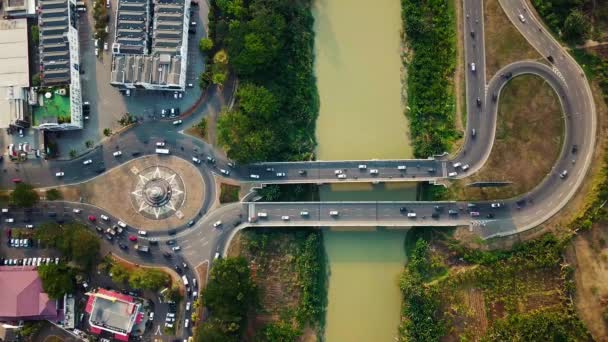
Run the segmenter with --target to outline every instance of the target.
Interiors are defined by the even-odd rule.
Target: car
[[[567,177],[568,173],[568,171],[567,170],[563,170],[559,175],[560,178],[563,179]]]
[[[159,147],[165,147],[166,143],[163,141],[158,141],[160,142],[156,142],[156,146]]]
[[[471,211],[470,214],[471,217],[476,217],[480,216],[480,213],[476,211]]]
[[[259,179],[260,177],[259,175],[255,174],[250,174],[250,178],[255,179]]]
[[[431,214],[431,217],[434,219],[439,219],[440,215],[440,214],[435,212]]]
[[[214,158],[211,156],[207,156],[206,160],[207,160],[208,163],[210,163],[214,164],[216,162],[215,158]]]
[[[335,175],[338,175],[343,173],[344,172],[340,169],[336,169],[334,172]]]
[[[415,212],[409,212],[407,215],[408,218],[416,218],[416,216],[417,216]]]
[[[300,214],[300,215],[304,217],[309,216],[309,212],[304,210],[305,211],[301,211]]]
[[[26,227],[26,228],[31,229],[35,228],[33,227],[35,226],[31,224],[27,224]]]
[[[120,248],[124,250],[128,249],[128,246],[127,245],[120,242],[118,244]]]
[[[305,176],[307,175],[307,171],[305,170],[298,170],[298,174],[301,176]]]
[[[184,327],[187,328],[188,328],[189,324],[189,319],[185,319]]]
[[[8,223],[13,223],[14,221],[14,219],[12,218],[9,218],[5,219],[5,222]]]
[[[475,32],[474,31],[470,31],[470,34],[473,39],[475,36]]]
[[[520,13],[518,16],[519,20],[523,23],[526,23],[526,20],[524,16],[522,16],[524,15]]]
[[[462,164],[461,162],[457,162],[453,164],[454,169],[455,168],[459,168]]]
[[[479,107],[481,107],[482,103],[481,99],[478,97],[476,100],[476,105]]]
[[[474,127],[471,131],[471,137],[474,138],[476,137],[476,130]]]
[[[61,172],[56,172],[56,177],[62,177],[64,176],[64,172],[60,171]]]
[[[285,177],[286,175],[286,173],[284,172],[277,172],[276,175],[278,177]]]
[[[284,221],[288,221],[290,220],[290,216],[286,215],[284,215],[280,218]]]
[[[214,228],[216,228],[222,225],[222,221],[218,220],[219,221],[216,221],[213,225]]]
[[[405,207],[400,207],[399,210],[401,213],[407,212],[407,208]]]
[[[119,220],[117,223],[119,227],[120,226],[122,228],[127,228],[127,224]]]
[[[494,214],[492,213],[488,213],[487,216],[487,218],[492,219],[490,218],[494,218]]]
[[[76,208],[75,207],[72,211],[77,214],[81,213],[81,209]]]
[[[370,169],[370,174],[373,175],[377,175],[379,173],[378,169]]]
[[[104,42],[104,50],[107,51],[108,49],[108,43],[106,42]]]
[[[427,171],[429,173],[435,173],[436,171],[436,169],[434,168],[428,168]]]
[[[230,175],[230,171],[225,169],[220,169],[220,173],[227,176]]]
[[[173,120],[173,125],[178,125],[182,124],[183,121],[181,120],[175,120],[174,122]]]
[[[24,137],[23,130],[24,129],[19,129],[19,137],[22,138]]]
[[[495,102],[497,101],[497,93],[493,93],[492,96],[492,101]]]
[[[105,221],[109,221],[109,217],[103,214],[102,215],[101,213],[100,218]]]
[[[175,251],[180,251],[181,249],[181,247],[179,246],[176,246],[172,247],[172,250]]]
[[[149,240],[149,244],[150,246],[154,246],[158,245],[158,240]]]
[[[263,218],[267,218],[268,214],[265,212],[259,212],[257,213],[258,217]]]
[[[497,203],[492,203],[491,206],[493,208],[499,208],[503,205],[500,203],[499,203],[495,202]]]
[[[186,305],[186,309],[184,310],[189,311],[190,309],[191,303],[189,302],[187,302]]]
[[[340,174],[336,177],[339,179],[346,179],[347,177],[347,175],[345,174]]]
[[[187,224],[188,227],[192,227],[195,223],[195,222],[194,220],[190,220]]]
[[[456,172],[450,172],[449,174],[448,172],[448,177],[455,177],[459,174]]]
[[[143,236],[147,236],[147,231],[143,230],[139,230],[138,233],[138,235]]]
[[[137,236],[131,235],[129,235],[128,239],[130,240],[128,241],[136,242],[138,240]]]
[[[329,212],[329,215],[332,216],[339,216],[339,212],[337,210],[333,210]]]
[[[197,164],[201,164],[201,160],[200,159],[196,157],[192,157],[192,161]]]
[[[470,165],[468,164],[466,164],[461,167],[462,171],[467,171],[470,167]]]
[[[166,243],[167,245],[172,246],[170,245],[175,245],[176,241],[174,240],[167,240]]]
[[[358,167],[359,170],[363,170],[367,169],[367,165],[365,164],[359,164]]]
[[[90,159],[83,161],[83,165],[88,165],[92,163],[92,160]]]
[[[172,256],[173,255],[169,252],[166,251],[162,253],[163,257],[167,258],[171,258]]]
[[[93,50],[95,51],[95,56],[98,57],[99,55],[99,50],[97,49]]]
[[[122,153],[120,150],[118,151],[113,152],[113,156],[116,157],[118,157],[122,155]]]
[[[476,68],[475,63],[471,63],[470,66],[472,72],[475,72],[476,70]]]
[[[399,171],[403,171],[407,170],[407,166],[405,165],[398,165],[397,168]]]
[[[578,150],[578,145],[575,144],[573,145],[572,146],[571,152],[574,154],[576,154]]]

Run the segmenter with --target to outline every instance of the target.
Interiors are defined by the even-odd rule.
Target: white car
[[[453,164],[453,167],[456,168],[460,167],[462,164],[463,163],[457,162]]]
[[[375,175],[376,175],[380,172],[376,169],[371,169],[370,172],[370,174]]]
[[[167,144],[163,141],[158,141],[160,142],[156,142],[156,146],[159,147],[163,147]]]
[[[414,212],[410,212],[407,214],[408,218],[416,218],[416,213]]]
[[[345,174],[340,174],[336,177],[339,179],[346,179],[347,177],[347,175]]]
[[[114,154],[113,155],[114,157],[118,157],[122,155],[122,152],[120,151],[116,151],[112,153]]]
[[[360,170],[364,170],[367,169],[367,165],[363,164],[359,164],[361,165],[358,165],[358,167]]]
[[[31,224],[27,224],[26,227],[26,228],[31,229],[35,228],[33,227],[35,226]]]
[[[449,174],[448,172],[448,177],[456,177],[458,175],[457,172],[450,172]]]
[[[525,17],[521,14],[518,15],[519,20],[523,23],[527,22],[526,21]]]
[[[92,163],[92,160],[90,159],[83,161],[83,165],[88,165]]]
[[[176,246],[172,247],[172,250],[175,251],[180,251],[181,249],[181,247],[179,246]]]
[[[470,66],[472,72],[475,72],[476,70],[476,68],[475,63],[471,63]]]
[[[64,176],[64,172],[60,171],[62,172],[58,172],[54,175],[56,175],[56,177],[63,177]]]
[[[104,44],[104,50],[107,51],[108,49],[108,44],[106,41]]]
[[[14,219],[12,218],[9,218],[5,219],[5,222],[8,223],[13,223],[14,221]]]
[[[143,230],[139,230],[138,233],[138,235],[142,236],[146,236],[147,235],[147,231]]]
[[[189,319],[186,319],[185,322],[184,326],[186,327],[184,328],[188,328],[189,324]]]
[[[192,161],[197,164],[201,164],[201,160],[200,159],[196,157],[192,157]]]
[[[216,221],[213,225],[213,227],[217,228],[218,227],[222,225],[222,222],[220,221]]]
[[[464,171],[468,170],[470,168],[469,164],[466,164],[464,165],[460,168]]]
[[[329,215],[332,216],[338,216],[339,214],[339,212],[335,210],[333,210],[329,212]]]
[[[186,305],[186,309],[184,310],[189,311],[190,309],[191,303],[189,302],[187,302]]]
[[[173,122],[173,125],[180,125],[182,122],[182,120],[177,120]]]
[[[278,177],[285,177],[286,175],[286,173],[282,172],[277,172],[276,175]]]
[[[127,227],[127,224],[121,221],[118,221],[117,223],[120,227],[125,228]]]
[[[260,177],[260,176],[256,174],[252,174],[251,173],[250,178],[255,179],[259,179]]]
[[[289,221],[290,219],[290,217],[286,215],[285,215],[280,218],[284,221]]]
[[[398,170],[402,171],[407,169],[408,168],[404,165],[398,165],[397,168]]]
[[[492,203],[491,206],[493,208],[499,208],[501,207],[501,203]]]
[[[343,173],[344,172],[340,169],[338,169],[334,171],[335,175],[338,175]]]
[[[309,216],[309,212],[307,211],[301,211],[300,214],[302,216]]]
[[[74,207],[73,212],[77,214],[81,213],[81,209],[75,208]]]
[[[261,218],[265,218],[269,215],[265,212],[258,212],[257,216]]]
[[[109,219],[109,217],[103,214],[100,215],[101,219],[103,219],[104,221],[108,221]]]
[[[220,168],[220,172],[225,175],[227,176],[230,175],[230,171],[229,170],[221,169]]]

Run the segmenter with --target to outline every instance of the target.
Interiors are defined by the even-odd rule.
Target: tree
[[[224,110],[220,115],[217,125],[218,131],[218,142],[227,149],[229,157],[239,163],[246,163],[263,160],[272,159],[274,155],[280,148],[272,131],[266,127],[260,127],[260,123],[253,120],[238,110]]]
[[[243,0],[217,0],[216,3],[217,5],[223,13],[234,16],[234,17],[238,18],[244,15],[245,9],[243,4]]]
[[[39,27],[36,25],[32,25],[34,26],[31,26],[30,36],[32,41],[34,44],[34,45],[38,45],[39,41]]]
[[[211,84],[212,74],[210,70],[208,70],[206,71],[201,73],[199,77],[199,86],[201,89],[205,89]]]
[[[41,82],[40,73],[37,73],[32,76],[32,80],[31,82],[33,87],[37,87],[40,86]]]
[[[91,140],[87,140],[85,143],[85,147],[87,148],[91,148],[94,144],[95,143]]]
[[[296,329],[290,324],[284,321],[279,321],[268,324],[262,329],[258,335],[256,340],[260,342],[293,342],[297,341],[300,335],[300,331]]]
[[[97,236],[79,224],[72,224],[68,226],[71,243],[69,255],[70,255],[71,259],[75,261],[89,271],[95,263],[98,257],[100,248],[100,243]]]
[[[229,332],[224,329],[221,322],[215,319],[210,320],[202,323],[196,331],[196,336],[195,338],[197,342],[236,342],[240,340],[239,336]]]
[[[212,40],[209,38],[201,38],[199,41],[199,48],[201,52],[205,53],[209,51],[213,48],[214,44]]]
[[[154,291],[159,290],[165,286],[169,281],[169,275],[162,271],[156,269],[142,268],[137,268],[135,271],[131,272],[129,279],[129,285],[135,289],[152,290]]]
[[[223,49],[219,51],[214,55],[213,62],[216,66],[218,64],[221,65],[227,65],[228,63],[228,55],[226,51],[226,50]]]
[[[130,274],[128,270],[123,266],[117,262],[113,262],[111,267],[109,271],[113,282],[125,284],[128,282]]]
[[[14,191],[10,195],[10,202],[14,205],[20,207],[32,207],[38,202],[39,198],[38,194],[31,185],[24,183],[18,183]]]
[[[57,200],[59,200],[63,198],[62,193],[57,189],[50,189],[46,191],[45,196],[46,196],[46,200],[52,201]]]
[[[250,270],[246,260],[241,257],[234,258],[218,259],[211,270],[208,284],[203,293],[203,301],[214,317],[220,320],[227,321],[236,321],[241,324],[251,306],[256,302],[257,296],[257,290],[251,276]]]
[[[56,299],[60,298],[65,294],[73,293],[75,287],[74,284],[74,279],[72,270],[65,264],[50,264],[38,266],[38,272],[42,282],[44,292],[48,294],[50,298]]]
[[[103,131],[104,136],[109,137],[111,134],[112,136],[112,130],[109,128],[105,128]]]
[[[227,78],[227,73],[225,72],[220,72],[222,71],[214,73],[213,72],[212,79],[212,83],[216,85],[220,86],[224,84]]]
[[[576,9],[571,11],[567,17],[564,22],[563,28],[563,32],[564,38],[568,41],[572,42],[577,43],[583,42],[588,37],[591,30],[591,24],[587,17],[579,10]]]
[[[241,110],[246,114],[252,115],[267,120],[271,120],[278,110],[279,104],[275,96],[269,90],[262,86],[257,86],[251,83],[245,83],[238,89],[237,96]]]
[[[71,158],[75,158],[77,154],[77,151],[75,149],[71,149],[69,152],[70,159]]]

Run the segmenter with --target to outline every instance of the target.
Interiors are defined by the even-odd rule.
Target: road
[[[204,160],[208,157],[215,159],[198,167],[207,184],[212,184],[211,174],[222,175],[221,170],[231,171],[229,177],[238,181],[264,184],[307,183],[423,181],[436,182],[446,178],[463,178],[481,168],[491,152],[496,126],[498,104],[502,88],[513,78],[525,74],[535,74],[545,79],[559,95],[564,113],[565,135],[562,150],[552,170],[534,190],[520,197],[498,202],[459,203],[455,202],[337,202],[275,203],[236,203],[208,212],[208,204],[203,204],[202,214],[194,226],[150,235],[148,239],[160,241],[158,249],[167,250],[163,242],[174,239],[183,249],[178,253],[193,266],[222,254],[235,232],[248,226],[313,226],[317,227],[343,225],[380,226],[442,226],[465,225],[484,238],[514,234],[537,226],[561,210],[578,190],[589,168],[594,148],[597,125],[594,104],[589,85],[580,67],[533,17],[524,0],[499,0],[512,22],[528,41],[547,59],[545,63],[533,61],[520,61],[504,67],[486,83],[485,74],[485,52],[483,42],[483,5],[480,1],[464,0],[466,86],[468,119],[464,148],[450,161],[444,156],[434,156],[421,160],[374,160],[354,161],[272,162],[230,167],[227,160],[213,150],[212,146],[183,134],[180,130],[195,123],[210,111],[217,111],[234,90],[226,89],[221,93],[214,93],[199,111],[179,125],[161,121],[142,123],[109,139],[100,147],[89,154],[70,161],[37,161],[18,165],[5,163],[5,176],[1,180],[3,187],[10,187],[12,179],[19,178],[38,187],[45,187],[86,181],[129,160],[154,153],[156,141],[165,140],[173,155],[189,160],[194,156]],[[115,247],[116,253],[149,264],[172,264],[157,251],[144,256]],[[99,214],[101,209],[78,204],[85,211]],[[213,187],[206,185],[206,198],[212,198]],[[93,164],[84,166],[82,161],[92,158]],[[63,178],[53,176],[58,171],[66,172]],[[111,154],[118,150],[124,153],[118,158]],[[459,215],[448,215],[449,209],[457,211]],[[258,217],[260,212],[266,212],[267,218]],[[458,164],[470,166],[465,172]],[[212,226],[217,220],[223,223],[217,227]],[[408,217],[408,213],[416,213],[416,218]],[[492,203],[500,203],[500,207],[492,207]],[[339,215],[330,215],[330,211],[337,211]],[[475,72],[470,66],[475,62]],[[559,177],[566,170],[567,176]],[[138,229],[132,226],[131,233]]]

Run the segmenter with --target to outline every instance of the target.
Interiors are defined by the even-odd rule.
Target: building
[[[18,19],[14,20],[0,20],[0,128],[7,128],[11,126],[27,127],[28,104],[27,104],[29,81],[30,77],[28,67],[28,35],[26,19]]]
[[[115,41],[112,45],[113,60],[112,61],[111,84],[122,89],[133,89],[137,88],[150,90],[185,91],[186,77],[188,38],[188,32],[190,20],[190,0],[153,0],[151,12],[149,0],[119,0],[116,13]]]
[[[50,298],[47,294],[43,292],[42,282],[35,267],[12,267],[0,266],[0,300],[0,321],[9,322],[23,320],[44,320],[59,321],[62,315],[58,307],[57,301]]]
[[[55,104],[47,106],[47,110],[39,110],[34,112],[34,125],[41,129],[60,130],[81,129],[83,126],[82,99],[79,70],[79,51],[77,21],[77,4],[75,0],[39,0],[38,17],[40,36],[39,50],[40,54],[40,75],[42,92],[38,93],[38,107],[45,109],[45,102],[51,102],[61,96],[69,97],[69,108]],[[51,109],[60,108],[61,112],[52,111]]]
[[[143,319],[143,306],[131,296],[99,288],[96,292],[86,293],[89,296],[85,311],[89,314],[90,332],[98,335],[105,331],[111,333],[115,339],[123,341],[128,341],[133,327]]]
[[[4,0],[3,2],[4,12],[6,17],[14,19],[14,18],[35,17],[36,13],[36,0]]]

